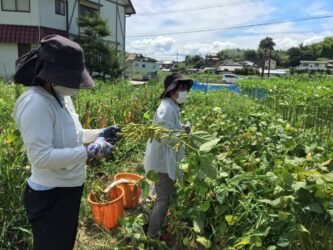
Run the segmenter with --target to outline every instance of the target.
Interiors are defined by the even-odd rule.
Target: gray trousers
[[[157,238],[159,235],[163,225],[164,220],[166,216],[170,203],[171,198],[174,191],[175,181],[169,178],[168,174],[164,173],[159,173],[159,181],[155,183],[155,190],[157,195],[157,199],[152,212],[148,229],[148,236],[153,238]]]

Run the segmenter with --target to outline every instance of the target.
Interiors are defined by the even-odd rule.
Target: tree
[[[294,67],[298,66],[300,63],[301,58],[302,60],[302,52],[300,48],[298,47],[291,47],[287,52],[289,58],[288,61],[289,66]]]
[[[85,55],[86,63],[86,67],[91,75],[95,72],[100,74],[104,77],[108,74],[115,78],[120,77],[124,69],[124,64],[122,59],[117,55],[116,50],[113,45],[109,42],[102,39],[110,35],[111,35],[111,30],[106,19],[102,19],[99,15],[88,15],[78,18],[78,25],[81,29],[82,33],[75,40],[80,44],[84,51]]]
[[[185,57],[185,65],[190,66],[196,68],[200,68],[204,66],[205,66],[205,61],[203,57],[202,59],[202,57],[198,55],[194,55],[194,56],[189,55]]]
[[[255,62],[257,60],[258,56],[257,52],[255,51],[257,50],[253,50],[247,49],[249,50],[245,50],[244,53],[244,59],[250,61]]]
[[[268,55],[269,62],[268,69],[268,76],[269,78],[270,66],[271,62],[270,61],[271,57],[271,53],[274,49],[275,44],[272,38],[268,37],[266,37],[266,38],[260,41],[259,48],[260,49],[264,52],[263,60],[262,71],[261,77],[264,77],[265,61],[266,63],[267,55]]]

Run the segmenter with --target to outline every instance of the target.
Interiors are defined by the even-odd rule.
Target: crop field
[[[333,81],[322,77],[299,76],[291,78],[263,80],[245,79],[238,84],[242,94],[237,94],[227,91],[214,91],[206,93],[191,91],[188,102],[181,110],[182,123],[191,123],[191,135],[179,135],[177,145],[186,147],[186,157],[178,166],[177,194],[171,205],[169,214],[166,219],[165,228],[173,237],[168,243],[147,238],[144,232],[153,203],[151,198],[147,197],[148,185],[143,183],[143,196],[137,209],[126,210],[126,216],[120,220],[117,228],[108,231],[94,224],[87,197],[92,188],[99,183],[108,183],[116,173],[129,172],[144,175],[142,164],[147,138],[169,136],[168,132],[151,126],[151,121],[159,102],[159,96],[162,91],[162,80],[154,80],[143,86],[131,86],[126,81],[115,84],[98,81],[95,89],[82,91],[73,98],[76,109],[85,128],[97,128],[118,123],[123,129],[123,137],[110,157],[106,159],[90,162],[87,167],[87,176],[81,206],[79,228],[75,249],[262,249],[329,250],[333,248]],[[30,167],[23,144],[11,115],[16,98],[24,91],[23,87],[0,83],[0,249],[32,249],[32,236],[23,205],[22,196],[30,171]],[[154,176],[147,176],[149,180],[154,180]]]

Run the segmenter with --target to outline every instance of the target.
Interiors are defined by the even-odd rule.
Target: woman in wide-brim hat
[[[172,149],[176,141],[170,142],[151,140],[153,141],[148,141],[144,161],[144,166],[146,171],[154,170],[159,176],[159,180],[155,184],[154,188],[157,196],[157,199],[152,212],[147,233],[151,238],[157,238],[160,236],[165,216],[169,207],[171,197],[174,191],[174,187],[176,179],[176,164],[184,158],[184,148],[180,148],[179,152]],[[193,84],[193,80],[185,79],[177,73],[166,76],[164,83],[164,90],[161,96],[162,100],[154,116],[153,123],[172,130],[190,133],[189,127],[182,125],[180,118],[180,106],[186,102],[188,94]]]
[[[105,129],[83,129],[76,113],[70,96],[75,94],[82,88],[91,88],[95,85],[85,67],[83,50],[78,44],[66,38],[56,35],[51,35],[42,39],[39,47],[18,59],[14,81],[30,87],[21,95],[16,102],[13,116],[21,133],[31,166],[31,172],[24,195],[24,202],[28,218],[32,228],[34,249],[62,250],[73,249],[77,231],[79,210],[85,175],[85,167],[87,159],[106,156],[110,153],[113,147],[104,137],[116,139],[117,128],[112,126]]]

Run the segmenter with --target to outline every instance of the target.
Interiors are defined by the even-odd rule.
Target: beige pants
[[[175,183],[172,179],[169,178],[168,174],[164,173],[159,173],[159,180],[155,185],[155,190],[157,197],[157,199],[152,212],[148,230],[148,235],[152,238],[158,238],[163,225],[164,220],[166,216],[170,203],[171,198],[174,191],[174,187]]]

